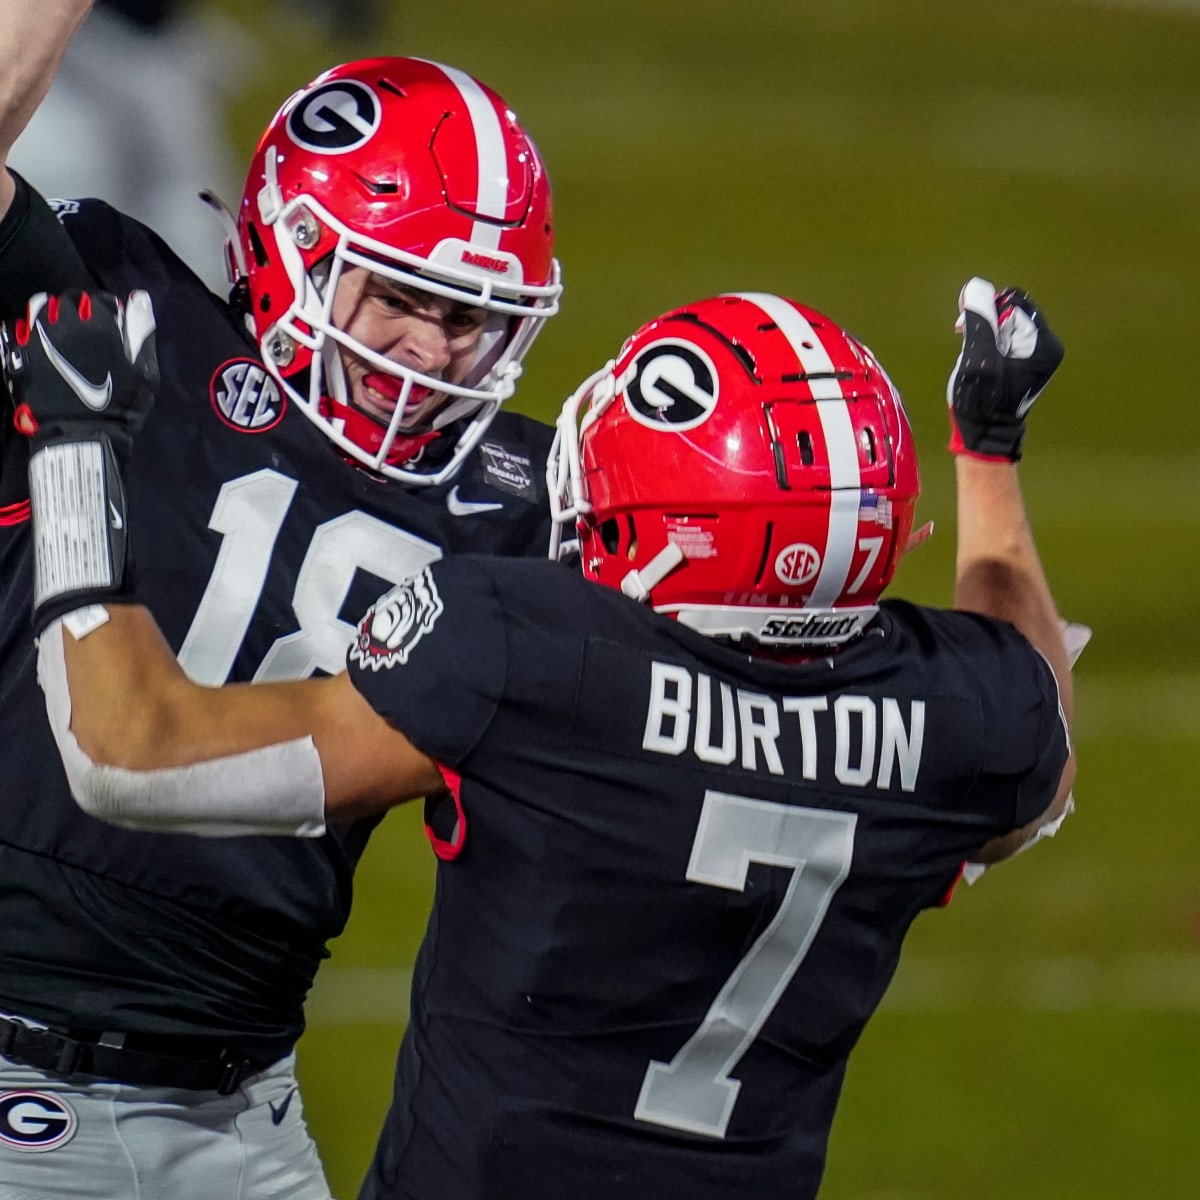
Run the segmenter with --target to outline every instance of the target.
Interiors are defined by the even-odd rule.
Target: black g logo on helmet
[[[382,108],[375,93],[368,86],[353,80],[328,82],[313,89],[302,96],[288,116],[286,128],[291,139],[304,148],[327,154],[341,154],[355,149],[365,144],[379,128]]]
[[[717,372],[711,360],[696,346],[680,340],[666,339],[651,344],[639,353],[625,374],[624,395],[627,409],[638,422],[653,428],[680,431],[697,426],[709,416],[715,407],[719,392]]]

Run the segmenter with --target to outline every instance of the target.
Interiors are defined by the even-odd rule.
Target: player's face
[[[340,278],[331,313],[333,324],[370,350],[411,369],[451,383],[461,383],[473,363],[488,314],[482,309],[401,285],[362,267],[348,267]],[[344,346],[339,348],[346,375],[349,399],[354,406],[386,424],[390,420],[403,385],[402,379],[378,370]],[[401,428],[419,426],[445,401],[443,395],[415,386],[408,399]]]

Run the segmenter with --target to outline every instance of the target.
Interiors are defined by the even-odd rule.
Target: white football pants
[[[115,1083],[72,1084],[0,1057],[0,1200],[311,1200],[330,1200],[330,1193],[314,1142],[308,1134],[294,1072],[294,1054],[251,1079],[232,1095],[178,1089],[134,1087]]]

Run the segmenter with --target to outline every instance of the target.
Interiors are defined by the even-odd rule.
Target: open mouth
[[[370,372],[362,377],[362,387],[368,399],[388,417],[393,413],[405,386],[405,380],[383,372]],[[409,392],[402,419],[401,429],[410,420],[414,418],[432,394],[431,389],[420,385],[414,385]]]

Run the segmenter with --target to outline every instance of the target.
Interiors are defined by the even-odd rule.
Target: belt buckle
[[[18,1048],[19,1060],[35,1067],[64,1077],[84,1072],[84,1061],[90,1048],[87,1044],[62,1033],[50,1029],[26,1027],[23,1031],[22,1045]]]
[[[241,1083],[251,1072],[251,1065],[248,1059],[239,1058],[226,1061],[223,1065],[222,1072],[216,1089],[219,1095],[226,1096],[230,1095],[237,1091]]]
[[[64,1035],[54,1035],[53,1051],[58,1054],[52,1070],[56,1073],[65,1077],[69,1077],[79,1071],[85,1055],[88,1049],[87,1043],[81,1042]]]

